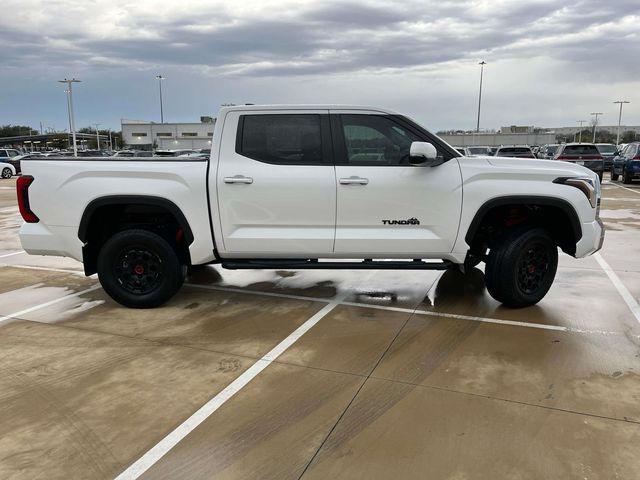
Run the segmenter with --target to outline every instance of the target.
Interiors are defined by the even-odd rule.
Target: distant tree
[[[639,140],[639,136],[633,131],[629,130],[630,131],[626,131],[621,135],[620,142],[623,143],[628,143]]]
[[[111,131],[111,136],[114,148],[117,144],[121,149],[122,145],[122,137],[121,132],[117,132],[109,129],[98,129],[99,133],[101,137],[101,149],[108,148],[108,139],[106,144],[104,138],[104,137],[108,137]],[[87,140],[86,144],[88,149],[96,149],[97,147],[96,139],[95,137],[96,131],[95,127],[83,127],[79,129],[76,132],[93,135]]]
[[[7,137],[25,135],[36,135],[40,132],[28,126],[18,125],[11,125],[9,124],[0,126],[0,137]]]

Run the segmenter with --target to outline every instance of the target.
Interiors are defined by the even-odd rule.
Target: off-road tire
[[[492,297],[508,307],[519,308],[536,304],[544,297],[552,285],[557,268],[558,254],[556,243],[545,229],[536,227],[525,227],[510,232],[497,241],[488,254],[485,271],[485,283],[488,291]]]
[[[167,302],[183,285],[186,269],[180,262],[177,252],[162,236],[146,230],[132,229],[116,233],[104,243],[98,255],[97,268],[100,283],[109,296],[122,305],[134,308],[155,308]]]

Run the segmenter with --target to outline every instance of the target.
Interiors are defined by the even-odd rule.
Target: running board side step
[[[401,261],[396,261],[374,260],[366,259],[360,262],[346,262],[326,261],[320,262],[315,259],[276,259],[226,260],[222,259],[221,266],[226,269],[327,269],[352,269],[399,270],[444,270],[458,266],[449,260],[433,262],[429,262],[421,260]]]

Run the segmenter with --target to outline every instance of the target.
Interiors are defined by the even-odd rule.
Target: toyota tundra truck
[[[461,156],[454,148],[406,116],[378,108],[324,105],[268,106],[245,105],[221,108],[215,125],[210,158],[168,157],[130,158],[45,157],[26,160],[17,185],[19,209],[25,222],[19,231],[23,247],[29,254],[67,256],[83,262],[86,276],[96,273],[105,291],[119,304],[140,309],[160,306],[180,289],[188,270],[208,263],[230,269],[395,269],[404,270],[457,268],[466,271],[483,261],[487,291],[499,302],[514,308],[535,304],[545,296],[555,277],[559,249],[578,259],[594,253],[602,247],[604,232],[599,216],[600,186],[597,174],[581,166],[561,161],[485,156]]]

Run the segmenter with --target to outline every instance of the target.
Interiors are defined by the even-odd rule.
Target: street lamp
[[[616,148],[619,144],[620,136],[620,131],[622,112],[623,104],[627,104],[631,102],[624,100],[621,100],[613,102],[614,104],[618,104],[620,105],[619,110],[619,117],[617,129],[617,131]]]
[[[598,122],[598,116],[604,114],[601,112],[593,112],[589,115],[595,116],[595,118],[593,128],[593,138],[592,143],[595,143],[596,133],[597,126]]]
[[[161,75],[156,75],[156,77],[154,77],[158,80],[159,88],[160,109],[161,117],[161,123],[164,123],[163,116],[163,107],[162,86],[162,81],[166,78]]]
[[[97,146],[97,150],[100,150],[99,139],[99,133],[98,126],[101,124],[99,123],[94,123],[93,125],[95,126],[96,130],[96,136]]]
[[[583,123],[587,123],[586,122],[585,120],[580,120],[575,122],[579,123],[580,128],[579,133],[579,138],[578,143],[581,143],[582,133],[582,129]]]
[[[64,80],[59,80],[58,83],[67,83],[67,90],[66,90],[68,98],[68,112],[70,125],[70,129],[72,134],[74,156],[77,157],[77,149],[76,138],[75,123],[72,94],[72,83],[80,83],[81,81],[74,78],[70,79],[65,78]]]
[[[482,88],[483,80],[483,72],[484,66],[487,63],[483,60],[484,61],[478,62],[481,67],[480,83],[479,90],[478,110],[477,117],[477,123],[476,132],[479,133],[480,118],[481,106]]]

